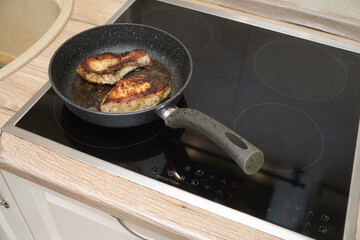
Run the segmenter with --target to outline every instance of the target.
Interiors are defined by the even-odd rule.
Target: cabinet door
[[[120,240],[124,239],[129,240],[137,240],[140,239],[131,234],[119,224],[117,220],[108,214],[57,193],[33,183],[9,173],[3,171],[5,179],[9,186],[36,240],[46,240],[59,239],[68,240],[76,239],[97,240],[101,239],[112,240]],[[29,238],[21,238],[24,239],[31,239]]]
[[[8,205],[8,207],[0,206],[0,240],[22,240],[24,239],[29,240],[33,240],[33,237],[22,215],[18,208],[4,179],[0,171],[0,202],[5,201]]]

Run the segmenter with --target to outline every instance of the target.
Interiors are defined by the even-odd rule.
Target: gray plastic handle
[[[159,114],[165,121],[166,125],[172,128],[190,128],[198,131],[210,139],[227,153],[241,168],[246,174],[250,175],[255,173],[262,167],[264,160],[264,155],[260,150],[226,126],[203,113],[193,109],[172,107],[166,107],[159,110]]]

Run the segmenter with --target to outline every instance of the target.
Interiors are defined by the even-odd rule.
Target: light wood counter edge
[[[199,208],[116,176],[73,159],[67,157],[1,131],[0,168],[24,178],[118,217],[133,221],[166,235],[180,239],[232,239],[274,239],[275,237]],[[35,66],[46,70],[53,52],[69,35],[61,33],[55,42],[46,50],[29,64],[8,78],[7,84],[0,83],[0,87],[5,87],[4,91],[12,90],[10,82],[14,80],[22,81],[19,77],[30,75],[24,84],[29,83],[31,87],[30,92],[15,103],[7,104],[1,101],[2,95],[0,99],[0,108],[8,114],[1,119],[0,126],[3,126],[4,122],[34,95],[48,79],[46,75],[36,76],[36,84],[31,84],[34,79],[30,70]],[[360,47],[360,42],[358,42],[316,30],[268,19],[215,5],[202,1],[194,1],[186,0],[186,2],[195,3],[200,5],[243,16],[258,19],[309,33],[355,45]],[[86,24],[85,29],[91,26],[104,24],[106,18],[110,18],[115,12],[108,11],[97,16],[83,10],[88,3],[83,0],[76,0],[72,18],[66,27],[71,30],[73,22]],[[117,4],[119,9],[125,1],[109,0],[101,3]],[[359,229],[359,220],[356,240],[360,238]],[[87,17],[91,19],[90,24],[84,21]],[[16,94],[22,94],[20,89]],[[90,1],[96,5],[96,1]],[[18,96],[14,96],[13,101]]]
[[[171,239],[239,239],[248,237],[252,239],[274,239],[272,236],[234,221],[217,215],[132,182],[121,178],[97,168],[88,165],[74,159],[69,158],[7,133],[3,131],[2,138],[3,153],[0,162],[0,168],[43,186],[120,218],[132,221],[147,227],[164,235],[168,235]]]

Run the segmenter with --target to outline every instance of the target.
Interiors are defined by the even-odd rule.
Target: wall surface
[[[330,14],[338,15],[340,16],[347,17],[360,20],[360,0],[275,0],[276,2],[291,4],[295,6],[300,6],[309,8],[314,10],[319,11]]]
[[[292,23],[301,26],[308,27],[350,39],[360,41],[360,0],[207,0],[208,2],[212,2],[219,5],[235,9],[260,16],[265,17],[284,22]]]

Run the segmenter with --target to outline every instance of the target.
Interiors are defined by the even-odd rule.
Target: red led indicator
[[[231,186],[234,190],[237,186],[237,182],[235,181],[233,181],[231,185]]]
[[[289,201],[285,201],[284,203],[284,207],[289,208],[290,206],[290,202]]]
[[[281,214],[281,218],[286,219],[287,217],[287,212],[286,211],[282,211]]]

